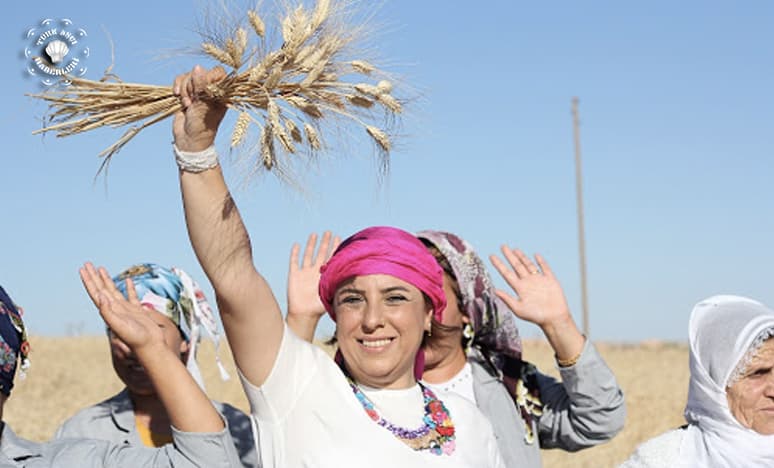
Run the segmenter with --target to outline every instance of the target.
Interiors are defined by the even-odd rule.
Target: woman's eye
[[[400,295],[392,295],[387,297],[387,302],[394,303],[405,301],[408,299],[404,296]]]
[[[756,379],[764,377],[768,375],[772,372],[772,367],[764,367],[762,368],[757,368],[749,370],[746,374],[745,378]]]
[[[340,299],[340,303],[345,304],[354,304],[360,302],[362,298],[358,296],[346,296]]]

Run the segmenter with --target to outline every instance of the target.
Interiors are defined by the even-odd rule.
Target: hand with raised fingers
[[[537,264],[530,259],[525,253],[518,249],[513,249],[502,245],[501,250],[507,262],[507,266],[498,256],[490,256],[491,262],[515,293],[515,295],[498,289],[497,294],[518,317],[542,327],[572,318],[561,286],[546,261],[538,253],[535,257]]]
[[[585,339],[578,329],[572,317],[561,286],[545,259],[537,253],[535,257],[537,264],[520,250],[502,246],[501,250],[508,264],[507,266],[499,257],[492,255],[490,259],[493,265],[515,293],[514,295],[501,290],[495,291],[499,298],[513,311],[516,316],[539,326],[547,337],[559,360],[564,360],[579,356],[583,348]]]
[[[173,90],[174,94],[180,98],[183,109],[174,115],[173,131],[175,143],[180,151],[195,152],[204,150],[213,144],[220,124],[227,110],[226,106],[212,99],[208,86],[222,80],[227,76],[225,70],[218,66],[208,71],[198,65],[193,68],[191,72],[179,75],[174,79]]]
[[[126,284],[128,299],[117,289],[112,279],[104,268],[97,269],[90,263],[85,263],[79,272],[83,285],[94,303],[98,305],[101,316],[112,332],[136,353],[139,349],[157,345],[163,345],[164,341],[163,332],[149,316],[153,312],[146,309],[140,304],[137,294],[131,279],[127,279]]]
[[[320,277],[320,268],[330,257],[342,240],[337,236],[333,237],[330,231],[325,231],[322,236],[319,246],[315,252],[318,237],[316,233],[309,234],[300,264],[299,257],[300,247],[298,243],[294,244],[291,251],[288,278],[287,293],[288,307],[287,320],[288,324],[295,333],[309,342],[313,339],[318,320],[325,314],[325,309],[319,297],[318,288]]]

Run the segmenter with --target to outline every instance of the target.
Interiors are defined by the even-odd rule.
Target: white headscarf
[[[731,413],[728,404],[726,390],[730,376],[759,336],[774,326],[774,311],[751,299],[735,296],[714,296],[697,303],[692,312],[689,325],[690,357],[690,383],[685,415],[689,425],[682,442],[678,467],[723,467],[774,466],[774,435],[765,436],[742,426]]]

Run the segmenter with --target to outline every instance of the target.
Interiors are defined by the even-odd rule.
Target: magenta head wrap
[[[356,276],[383,274],[395,277],[415,286],[431,300],[435,319],[440,321],[446,305],[446,299],[443,287],[443,271],[436,260],[416,237],[405,231],[391,227],[370,227],[356,233],[343,241],[330,259],[320,270],[319,295],[326,310],[335,322],[333,303],[336,290],[341,283]],[[414,375],[417,380],[421,379],[424,368],[424,352],[420,347],[415,358]]]
[[[358,232],[343,241],[328,262],[321,267],[321,275],[319,285],[319,296],[326,310],[335,322],[336,317],[333,308],[333,301],[336,290],[341,283],[356,276],[383,274],[393,276],[413,285],[429,297],[432,304],[435,318],[440,321],[446,305],[446,300],[443,288],[443,271],[435,259],[415,236],[405,231],[391,227],[369,227]]]

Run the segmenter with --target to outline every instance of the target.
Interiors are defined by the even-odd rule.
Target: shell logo
[[[24,50],[24,54],[27,61],[26,68],[29,75],[39,79],[44,86],[51,86],[56,84],[65,85],[70,85],[72,77],[83,77],[87,70],[86,61],[90,53],[89,46],[84,42],[88,35],[84,29],[74,26],[70,19],[63,18],[58,20],[44,19],[36,26],[28,29],[26,36],[27,40],[27,45]]]

